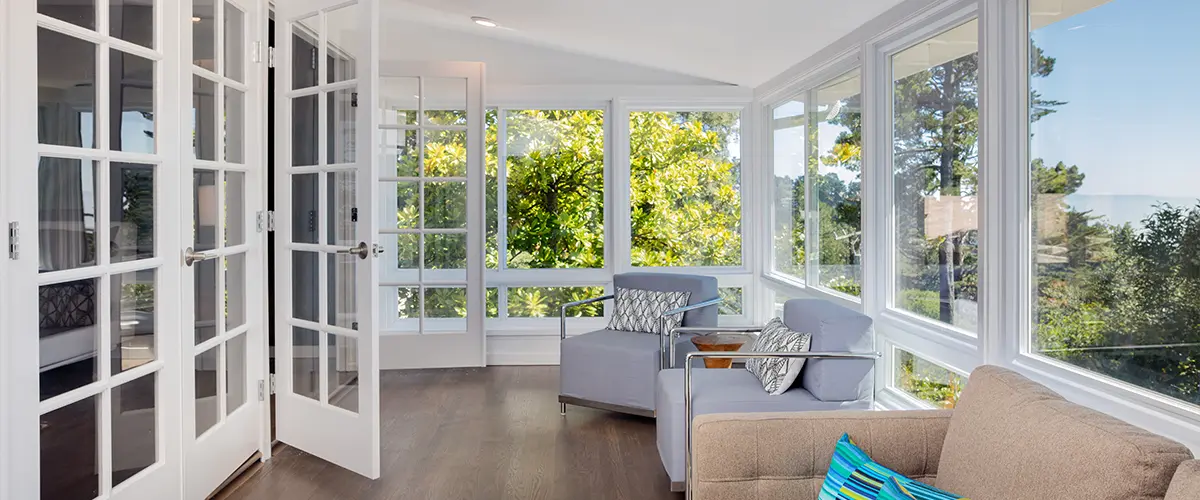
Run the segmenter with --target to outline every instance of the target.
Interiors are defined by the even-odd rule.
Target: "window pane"
[[[722,301],[719,307],[719,315],[739,316],[744,314],[744,292],[742,287],[724,287],[719,289],[719,295]]]
[[[216,125],[217,121],[216,94],[216,84],[210,80],[194,75],[193,80],[192,114],[193,134],[193,150],[196,159],[213,161],[217,160],[216,154],[217,138]]]
[[[97,49],[95,44],[40,27],[37,36],[38,58],[44,62],[37,65],[38,91],[38,135],[40,144],[92,148],[96,147],[95,136],[96,117]],[[56,64],[52,61],[70,60],[72,64]],[[78,8],[95,10],[84,3]],[[39,11],[45,5],[39,2]]]
[[[111,392],[112,428],[112,485],[116,486],[141,471],[157,462],[156,389],[156,374],[152,373],[118,386]]]
[[[37,235],[39,246],[39,272],[58,271],[96,265],[96,207],[97,197],[96,162],[86,162],[76,159],[42,157],[39,161],[38,172],[38,222]]]
[[[424,240],[424,269],[466,269],[467,262],[466,247],[467,241],[466,234],[426,234],[422,236]]]
[[[740,112],[632,112],[630,120],[632,263],[636,266],[741,266],[740,129]]]
[[[327,334],[327,348],[328,404],[353,412],[357,412],[359,407],[358,374],[358,346],[357,339],[331,334]]]
[[[512,268],[604,268],[604,113],[600,110],[538,111],[509,111],[506,116],[507,264]]]
[[[436,288],[430,287],[424,289],[424,312],[426,318],[465,318],[467,305],[467,288]]]
[[[153,48],[154,44],[154,2],[145,0],[109,0],[109,27],[110,35],[143,46]]]
[[[98,496],[100,463],[99,454],[99,411],[100,395],[94,395],[45,414],[40,417],[40,482],[41,500],[92,500]]]
[[[805,256],[805,174],[807,158],[806,139],[809,121],[805,113],[805,103],[801,101],[790,101],[773,109],[772,117],[774,186],[773,195],[773,270],[801,279],[805,278],[804,262]]]
[[[530,318],[553,317],[559,317],[561,305],[570,302],[604,296],[604,286],[596,287],[523,287],[507,288],[508,317],[526,317]],[[597,302],[568,309],[567,315],[571,317],[602,317],[604,313],[604,307],[602,302]]]
[[[199,436],[215,425],[220,418],[218,395],[218,359],[220,346],[215,346],[194,357],[194,385],[195,435]]]
[[[46,400],[84,386],[99,379],[97,358],[105,351],[100,342],[98,319],[100,299],[98,295],[99,279],[87,279],[39,286],[39,338],[40,378],[39,382],[40,400]],[[64,349],[54,349],[55,342],[70,348]]]
[[[816,253],[818,262],[816,279],[820,286],[855,296],[861,295],[861,200],[860,196],[862,147],[861,94],[861,79],[859,69],[817,88],[815,112],[816,127],[815,156],[809,164],[816,166],[812,189],[816,199],[818,240],[816,247],[809,250]]]
[[[463,182],[451,181],[453,182],[425,182],[424,187],[425,210],[424,215],[424,228],[431,229],[442,229],[465,228],[467,223],[467,184]]]
[[[229,3],[223,2],[224,8],[224,35],[225,39],[224,50],[225,59],[223,63],[225,76],[242,83],[245,70],[243,57],[244,49],[243,42],[245,37],[244,30],[244,14],[240,9]]]
[[[499,209],[498,168],[498,111],[494,109],[488,109],[485,114],[485,250],[485,264],[487,269],[497,269],[499,265],[498,230]]]
[[[292,378],[292,390],[295,394],[316,400],[320,400],[319,375],[319,333],[315,331],[298,327],[293,327]]]
[[[114,263],[154,257],[155,214],[154,206],[155,166],[125,163],[111,163],[110,168],[111,181],[109,194],[113,205],[111,214],[112,220],[110,224],[110,260]]]
[[[1200,404],[1200,272],[1195,254],[1200,245],[1200,188],[1197,183],[1200,160],[1179,150],[1200,135],[1200,95],[1186,82],[1195,80],[1194,65],[1178,62],[1200,60],[1200,44],[1178,42],[1194,38],[1194,21],[1200,14],[1200,3],[1180,0],[1117,0],[1064,10],[1058,1],[1030,0],[1032,43],[1030,148],[1033,210],[1033,268],[1036,299],[1032,351],[1195,404]]]
[[[216,21],[215,0],[192,0],[192,60],[194,65],[212,71],[216,71]]]
[[[154,269],[149,269],[110,276],[113,297],[119,299],[111,301],[110,333],[111,339],[111,374],[115,375],[127,370],[152,362],[156,359],[156,278]]]
[[[893,83],[893,142],[896,294],[895,307],[972,332],[977,331],[978,239],[977,202],[978,153],[978,23],[974,20],[892,56]]]
[[[900,390],[940,408],[953,408],[956,404],[965,382],[963,377],[956,373],[939,365],[901,349],[896,349],[894,353],[896,371],[894,381],[895,387]]]
[[[110,112],[114,114],[115,122],[110,133],[110,146],[112,150],[137,153],[154,153],[156,149],[155,138],[154,61],[112,49],[110,53]]]
[[[60,0],[37,0],[37,12],[41,14],[92,30],[96,29],[97,5],[96,0],[85,0],[77,2],[64,2]],[[152,21],[146,20],[148,24]]]
[[[467,130],[424,130],[424,175],[428,177],[465,177],[467,173]]]

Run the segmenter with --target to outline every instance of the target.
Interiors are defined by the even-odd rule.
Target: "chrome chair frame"
[[[685,439],[686,445],[684,487],[686,500],[691,500],[693,484],[693,443],[692,434],[693,430],[692,385],[692,358],[700,359],[712,357],[742,359],[765,358],[835,359],[868,359],[875,360],[880,358],[881,354],[877,352],[865,353],[840,352],[692,352],[687,354],[684,368],[685,400],[685,416],[686,420]],[[697,328],[704,330],[713,330],[710,328]]]

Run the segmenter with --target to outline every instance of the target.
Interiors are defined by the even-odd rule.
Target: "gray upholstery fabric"
[[[810,352],[874,352],[874,342],[871,318],[854,310],[820,299],[793,299],[785,302],[783,322],[792,330],[812,334]],[[842,401],[871,400],[873,396],[873,377],[874,360],[851,360],[811,359],[805,365],[801,374],[801,386],[818,399],[824,401]]]
[[[614,276],[614,287],[629,288],[668,292],[691,292],[687,304],[691,305],[713,299],[718,297],[717,278],[709,276],[688,275],[669,273],[646,273],[636,272],[618,274]],[[718,306],[713,306],[697,310],[689,311],[684,315],[683,326],[717,326]]]
[[[649,410],[655,410],[654,382],[660,367],[659,346],[659,336],[642,333],[601,330],[565,339],[560,343],[560,394],[592,401]],[[693,335],[684,335],[677,338],[676,357],[678,366],[682,366],[686,353],[696,350],[690,340]]]
[[[693,369],[693,416],[718,413],[777,412],[870,409],[871,399],[856,401],[821,401],[802,388],[796,387],[778,396],[769,395],[763,390],[761,382],[747,370],[735,369]],[[683,481],[685,473],[685,440],[684,369],[668,369],[659,372],[656,395],[657,419],[656,426],[658,450],[664,466],[673,482]]]

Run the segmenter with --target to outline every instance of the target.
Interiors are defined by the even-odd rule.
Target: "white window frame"
[[[760,207],[764,221],[765,236],[755,239],[765,246],[759,254],[765,265],[761,276],[772,290],[778,290],[793,296],[811,296],[828,300],[853,309],[862,310],[863,298],[842,293],[822,286],[813,280],[816,253],[810,251],[816,247],[819,232],[818,206],[806,171],[805,176],[805,262],[801,263],[804,276],[796,276],[776,270],[774,239],[776,216],[774,146],[774,109],[790,101],[799,100],[804,101],[807,115],[810,102],[821,87],[856,70],[860,72],[863,99],[864,127],[866,123],[866,73],[860,51],[854,50],[840,55],[830,62],[813,70],[789,86],[766,97],[766,103],[761,106],[759,126],[762,131],[762,167],[759,178],[764,195]],[[866,294],[866,208],[869,203],[865,190],[867,186],[867,151],[864,134],[860,195],[862,200],[863,258],[863,293]],[[773,308],[773,299],[765,305]]]
[[[879,409],[921,409],[929,406],[894,388],[895,348],[900,348],[958,373],[967,373],[983,363],[1007,367],[1050,387],[1067,398],[1181,442],[1200,452],[1200,407],[1140,387],[1033,353],[1030,344],[1033,325],[1033,283],[1029,216],[1013,217],[1005,214],[1029,214],[1028,71],[1028,0],[906,0],[782,75],[756,89],[756,107],[763,136],[757,144],[763,167],[758,180],[759,192],[771,193],[773,178],[770,115],[773,106],[818,84],[820,73],[843,61],[861,57],[863,76],[863,221],[864,275],[862,303],[854,305],[875,319],[876,350],[886,354],[876,368],[876,404]],[[892,309],[894,290],[893,268],[891,102],[890,54],[975,18],[979,18],[980,92],[979,214],[980,240],[979,332],[974,334]],[[760,319],[773,313],[773,295],[831,297],[795,278],[772,271],[773,200],[767,195],[758,209],[764,215],[756,241],[762,266],[756,274],[765,298],[756,309]]]

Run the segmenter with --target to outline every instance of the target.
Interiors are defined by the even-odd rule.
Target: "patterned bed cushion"
[[[746,369],[758,378],[767,392],[772,395],[781,395],[793,386],[799,375],[806,360],[802,358],[752,358],[746,360]],[[807,352],[811,344],[811,334],[792,331],[778,318],[773,318],[764,328],[752,346],[752,352]]]
[[[652,334],[662,334],[662,323],[660,319],[663,313],[687,305],[691,292],[663,292],[617,287],[615,295],[615,305],[613,314],[608,327],[609,330],[647,333]],[[667,318],[667,331],[682,325],[683,313]]]

